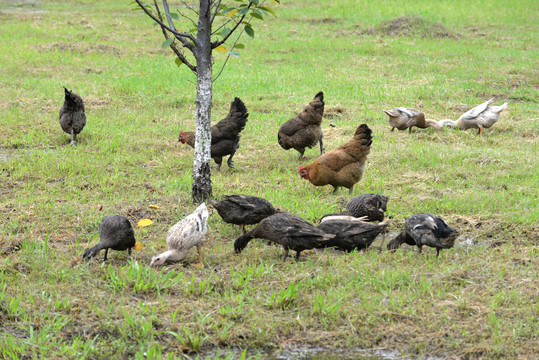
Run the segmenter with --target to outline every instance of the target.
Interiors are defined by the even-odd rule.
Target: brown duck
[[[287,258],[289,250],[297,251],[295,258],[298,262],[301,251],[314,248],[321,246],[324,242],[335,237],[333,234],[327,234],[313,226],[312,224],[297,216],[282,212],[263,219],[255,228],[236,239],[234,243],[234,248],[237,253],[241,252],[253,238],[262,238],[281,245],[285,250],[283,261]]]
[[[346,211],[339,213],[329,215],[325,215],[322,219],[326,218],[327,216],[340,215],[349,215],[358,218],[363,218],[364,221],[383,221],[387,208],[387,204],[390,197],[379,194],[362,194],[354,197],[350,199],[346,206]]]
[[[317,228],[328,234],[334,234],[335,237],[323,243],[319,248],[331,247],[340,250],[348,252],[355,250],[366,250],[375,240],[378,235],[388,226],[386,223],[374,224],[360,220],[354,217],[344,216],[329,216],[324,218]]]
[[[209,204],[215,208],[223,220],[227,223],[240,225],[244,233],[246,232],[245,225],[250,225],[259,223],[262,219],[275,214],[277,211],[270,202],[265,199],[258,197],[246,195],[230,195],[219,201],[210,200]]]
[[[100,242],[95,246],[86,250],[83,254],[83,259],[89,259],[96,256],[101,250],[105,249],[105,253],[103,261],[107,261],[108,250],[111,249],[119,251],[128,250],[128,254],[131,255],[132,248],[135,246],[135,236],[134,231],[130,222],[127,218],[119,215],[114,215],[110,216],[106,216],[102,221],[98,230],[100,239]]]
[[[401,107],[389,110],[383,110],[389,117],[389,123],[392,128],[391,130],[392,132],[396,128],[399,130],[404,130],[408,129],[411,134],[412,127],[425,128],[432,127],[439,131],[444,127],[435,120],[426,119],[424,113],[420,111],[411,108]]]

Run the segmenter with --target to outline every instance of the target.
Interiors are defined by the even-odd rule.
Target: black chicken
[[[266,239],[283,246],[285,252],[282,260],[285,261],[288,255],[289,249],[296,251],[296,261],[298,261],[300,256],[301,251],[318,247],[326,241],[335,237],[333,234],[327,234],[316,228],[311,224],[305,220],[297,216],[282,212],[265,218],[252,230],[244,234],[235,240],[234,247],[237,253],[241,252],[253,238],[259,238]]]
[[[366,250],[374,242],[376,237],[388,226],[386,223],[373,224],[351,217],[347,219],[345,216],[339,216],[335,217],[327,217],[316,227],[328,234],[333,234],[337,236],[329,240],[317,247],[322,248],[331,247],[348,252],[355,250]]]
[[[362,194],[354,197],[350,199],[346,206],[346,211],[337,214],[325,215],[322,219],[328,216],[339,215],[349,215],[358,218],[362,218],[366,221],[384,221],[384,214],[387,210],[387,204],[389,200],[389,197],[378,194]]]
[[[71,145],[75,144],[76,135],[81,132],[86,124],[85,107],[82,98],[77,94],[64,87],[65,91],[65,96],[64,103],[59,112],[59,121],[63,131],[71,135]]]
[[[221,166],[223,157],[230,155],[227,161],[228,167],[235,168],[232,158],[239,147],[240,137],[240,133],[244,128],[248,119],[248,113],[244,104],[237,96],[231,104],[229,114],[217,124],[211,127],[211,156],[218,166],[217,171]],[[193,148],[195,145],[195,132],[186,132],[180,131],[178,141],[183,144],[187,144]]]
[[[400,247],[404,243],[414,246],[418,246],[420,254],[424,245],[436,248],[438,257],[441,249],[445,249],[452,248],[456,239],[459,234],[456,230],[448,226],[441,217],[428,213],[420,213],[410,216],[405,222],[405,231],[399,234],[398,236],[388,243],[387,248],[393,251]]]
[[[103,249],[105,249],[105,255],[103,261],[107,260],[108,248],[119,251],[128,250],[130,256],[132,249],[135,245],[135,233],[129,220],[123,216],[117,215],[113,215],[111,216],[106,216],[102,221],[98,231],[99,231],[100,241],[96,246],[86,250],[83,254],[83,259],[89,259],[95,256]]]
[[[311,148],[318,143],[320,144],[320,150],[321,154],[324,152],[322,139],[323,135],[321,125],[324,109],[324,96],[323,92],[319,92],[311,102],[298,115],[284,123],[280,128],[278,132],[278,142],[283,149],[287,150],[293,148],[300,153],[299,159],[304,158],[305,147]]]
[[[230,195],[219,201],[210,200],[208,203],[214,207],[225,222],[233,224],[240,225],[244,233],[246,232],[245,225],[257,224],[263,219],[276,213],[277,211],[270,202],[262,198],[248,195]]]

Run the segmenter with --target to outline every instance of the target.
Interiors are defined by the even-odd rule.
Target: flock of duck
[[[233,242],[236,253],[241,253],[253,238],[261,238],[280,245],[284,248],[283,261],[287,259],[289,250],[296,251],[296,261],[303,250],[318,248],[332,248],[347,252],[367,249],[386,228],[388,224],[383,222],[389,197],[378,194],[363,194],[350,199],[342,213],[324,215],[316,226],[298,216],[278,210],[266,199],[248,195],[229,195],[219,201],[209,200],[209,205],[214,208],[225,222],[241,226],[244,233]],[[371,131],[366,124],[360,124],[351,140],[326,153],[322,141],[323,135],[320,126],[324,109],[323,93],[319,91],[311,103],[304,107],[303,111],[282,125],[278,133],[278,143],[285,149],[295,148],[303,159],[305,148],[320,144],[321,155],[312,163],[299,169],[300,175],[316,186],[331,185],[337,190],[341,186],[349,188],[351,195],[354,184],[360,180],[365,170],[365,162],[372,143]],[[455,121],[447,119],[439,121],[426,119],[423,113],[414,109],[401,107],[383,111],[388,115],[391,128],[400,130],[431,127],[441,131],[445,125],[465,130],[476,127],[481,135],[483,128],[489,128],[497,121],[500,113],[508,105],[492,106],[491,99],[466,112]],[[203,202],[194,212],[171,227],[166,238],[167,251],[153,257],[149,266],[156,267],[166,263],[184,261],[192,247],[196,247],[199,255],[198,264],[202,264],[202,246],[206,240],[208,214],[208,207]],[[417,246],[420,253],[423,246],[435,247],[438,256],[441,250],[453,247],[459,233],[438,216],[430,213],[418,213],[405,220],[404,230],[388,243],[387,248],[393,252],[403,244]],[[228,165],[234,167],[232,158],[239,147],[239,135],[245,126],[248,116],[247,109],[241,100],[236,98],[232,104],[228,116],[212,127],[211,155],[220,168],[223,156],[229,156]],[[136,243],[134,231],[129,219],[118,215],[104,217],[99,228],[100,243],[82,253],[84,259],[95,257],[101,250],[105,250],[104,261],[110,249],[131,252]],[[61,128],[70,135],[72,145],[86,123],[84,104],[81,97],[65,88],[65,99],[59,115]],[[194,133],[180,131],[179,141],[194,147]],[[257,225],[248,232],[245,225]]]

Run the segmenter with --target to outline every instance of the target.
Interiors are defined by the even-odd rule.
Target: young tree
[[[155,22],[159,25],[165,39],[162,45],[164,48],[170,47],[177,57],[176,64],[185,64],[196,76],[196,114],[195,151],[193,169],[192,197],[194,202],[200,202],[211,197],[212,191],[210,163],[212,85],[222,71],[230,56],[239,56],[237,49],[242,49],[243,45],[237,43],[243,31],[253,38],[254,31],[250,21],[254,19],[262,20],[269,14],[276,15],[271,8],[263,5],[265,1],[255,0],[236,0],[231,4],[218,0],[204,0],[194,1],[190,4],[185,1],[181,1],[181,7],[172,12],[167,0],[162,0],[161,4],[154,0],[153,5],[139,0],[135,0],[136,4]],[[218,75],[213,79],[213,64],[212,53],[214,49],[228,54]],[[234,33],[235,39],[231,46],[226,47],[227,41],[231,41]],[[190,52],[194,60],[188,58]],[[278,4],[278,0],[272,0]],[[177,29],[187,29],[182,31]]]

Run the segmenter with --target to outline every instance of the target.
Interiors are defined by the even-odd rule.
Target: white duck
[[[429,126],[439,131],[442,130],[442,127],[436,120],[426,119],[424,113],[420,111],[411,108],[401,107],[390,109],[383,112],[389,116],[389,123],[392,128],[391,131],[392,131],[396,128],[399,130],[404,130],[408,129],[411,134],[412,127],[415,126],[419,128],[428,128]]]
[[[489,128],[497,122],[501,111],[507,107],[507,102],[499,106],[492,106],[490,105],[494,99],[493,98],[471,109],[462,115],[455,121],[448,119],[440,120],[439,123],[443,126],[447,125],[451,127],[455,127],[464,130],[472,128],[478,128],[480,136],[482,134],[483,128]]]
[[[160,254],[153,257],[150,264],[151,268],[166,264],[164,262],[179,262],[186,258],[189,251],[192,247],[196,246],[199,254],[199,262],[195,265],[202,265],[202,256],[201,249],[202,245],[206,240],[205,235],[207,231],[207,222],[209,215],[206,205],[203,202],[192,214],[182,219],[169,229],[166,241],[168,250]]]

